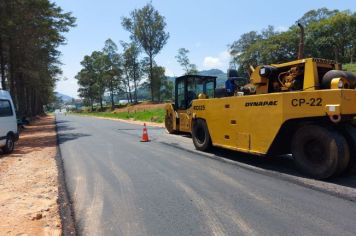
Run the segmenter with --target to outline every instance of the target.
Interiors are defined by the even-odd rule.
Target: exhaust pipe
[[[299,43],[298,56],[298,60],[301,59],[305,58],[304,57],[304,28],[301,24],[301,23],[298,22],[298,26],[300,27],[300,39]]]

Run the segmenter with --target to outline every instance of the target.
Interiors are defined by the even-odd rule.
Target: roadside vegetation
[[[165,103],[153,104],[149,102],[142,102],[144,103],[122,105],[112,111],[110,106],[103,107],[103,112],[99,105],[93,112],[89,106],[81,111],[72,112],[71,114],[100,117],[106,118],[121,119],[127,120],[142,121],[158,123],[163,123],[165,114],[165,110],[164,109]]]
[[[344,11],[334,10],[330,10],[326,8],[321,8],[306,12],[303,16],[295,21],[302,24],[305,29],[305,44],[304,57],[312,57],[333,60],[343,64],[347,64],[355,62],[356,52],[356,13],[349,10]],[[259,32],[254,30],[241,35],[239,39],[233,42],[230,46],[230,53],[234,61],[239,67],[239,73],[246,76],[250,66],[265,65],[290,61],[297,59],[299,35],[299,29],[296,23],[288,28],[283,30],[276,29],[272,26],[269,26],[265,29]],[[350,68],[355,71],[355,64],[349,66],[345,65],[345,70]]]
[[[85,115],[108,118],[121,119],[129,120],[142,121],[146,121],[158,123],[163,123],[164,119],[165,112],[164,109],[154,109],[150,110],[143,111],[123,112],[81,112],[76,114]]]
[[[356,73],[356,63],[352,64],[344,64],[343,67],[344,70],[350,71],[354,73]]]
[[[82,97],[85,105],[94,108],[94,103],[99,103],[101,110],[104,110],[103,101],[105,94],[109,94],[112,111],[115,107],[114,95],[118,96],[133,104],[138,102],[138,94],[139,87],[147,91],[149,99],[153,102],[160,102],[171,95],[173,87],[172,81],[168,81],[165,75],[165,68],[157,65],[154,59],[166,44],[170,34],[166,30],[166,25],[165,18],[155,9],[151,3],[147,3],[143,8],[133,10],[128,17],[123,17],[121,23],[122,27],[130,33],[130,42],[119,41],[123,50],[121,53],[118,47],[111,39],[106,40],[104,48],[100,51],[95,51],[83,58],[81,71],[77,74],[76,78],[80,87],[78,91],[80,97]],[[145,52],[145,57],[140,56]],[[141,81],[145,78],[145,82]]]
[[[52,1],[46,0],[0,0],[0,81],[2,89],[10,91],[17,110],[18,116],[35,116],[44,112],[44,106],[50,104],[54,99],[53,93],[58,76],[61,74],[60,51],[58,51],[58,47],[65,44],[66,40],[63,34],[69,31],[70,28],[75,26],[76,19],[69,13],[65,12]]]

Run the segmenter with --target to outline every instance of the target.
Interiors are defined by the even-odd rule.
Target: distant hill
[[[212,69],[208,70],[204,70],[197,73],[200,75],[211,76],[216,76],[217,78],[217,88],[226,86],[225,85],[225,81],[227,80],[227,74],[224,72],[218,69]]]
[[[217,78],[217,87],[224,87],[225,82],[227,78],[227,74],[221,70],[217,69],[212,69],[208,70],[203,70],[198,72],[198,75],[211,76],[216,76]],[[176,77],[167,77],[168,80],[174,82]]]
[[[224,72],[218,69],[209,69],[211,70],[207,70],[199,71],[198,73],[199,75],[212,76],[219,76],[226,73],[224,73]]]
[[[57,92],[55,92],[55,96],[58,98],[59,98],[64,102],[68,102],[72,101],[73,98],[67,95]]]

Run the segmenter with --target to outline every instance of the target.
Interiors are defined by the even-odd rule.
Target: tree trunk
[[[126,92],[127,103],[129,103],[129,94],[127,89]]]
[[[339,56],[338,58],[339,55],[338,54],[339,52],[337,47],[335,47],[334,50],[335,61],[338,62]]]
[[[15,68],[15,62],[14,55],[13,50],[14,52],[14,47],[12,38],[10,38],[9,41],[10,42],[9,47],[9,74],[8,78],[10,81],[10,92],[14,101],[15,105],[16,103],[16,108],[18,112],[20,110],[19,105],[20,107],[19,101],[17,95],[18,93],[16,89],[16,85]]]
[[[127,93],[127,98],[128,102],[132,103],[132,97],[130,85],[130,78],[127,72],[126,73],[126,90],[128,94]]]
[[[3,44],[2,39],[0,34],[0,67],[1,81],[1,85],[3,90],[6,90],[7,89],[6,85],[5,76],[5,69],[4,52]]]
[[[110,89],[111,103],[111,109],[114,110],[115,109],[114,94],[114,90],[112,82],[112,81],[111,79]]]
[[[111,92],[111,100],[112,110],[116,109],[115,108],[114,96],[114,92],[112,90]]]
[[[132,103],[132,97],[130,85],[128,85],[129,97],[130,103]]]
[[[93,103],[93,99],[90,99],[91,109],[92,113],[94,110]]]
[[[99,98],[100,104],[101,112],[103,109],[103,100],[101,94],[100,96],[100,100]]]
[[[137,84],[136,80],[137,82],[136,75],[136,66],[134,66],[133,75],[134,83],[134,87],[135,91],[134,92],[134,96],[135,104],[139,103],[138,102],[137,95]]]
[[[138,103],[137,92],[137,85],[135,81],[134,83],[134,87],[135,91],[134,95],[135,103],[137,104]]]
[[[153,58],[151,54],[149,55],[150,65],[150,74],[149,76],[151,92],[151,100],[153,103],[154,99],[154,91],[153,84],[154,86],[153,81]]]

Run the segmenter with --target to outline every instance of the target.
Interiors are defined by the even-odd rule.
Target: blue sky
[[[293,2],[273,0],[269,1],[255,0],[244,1],[224,0],[215,1],[207,0],[151,0],[154,7],[165,17],[170,37],[167,44],[155,59],[158,64],[166,68],[166,74],[178,76],[182,74],[182,70],[176,61],[175,57],[179,48],[183,47],[190,50],[189,59],[196,64],[199,70],[215,68],[226,70],[229,65],[228,45],[239,38],[241,34],[254,30],[259,31],[271,25],[280,30],[286,29],[290,26],[306,12],[310,10],[325,7],[333,9],[356,11],[356,0],[301,0]],[[56,4],[62,7],[64,11],[70,11],[77,19],[77,27],[73,28],[66,34],[67,45],[60,47],[63,73],[61,80],[57,84],[56,91],[76,98],[78,86],[74,77],[81,68],[80,63],[84,56],[95,50],[101,50],[106,39],[110,38],[119,45],[120,40],[129,41],[129,33],[121,27],[121,17],[128,16],[133,9],[143,7],[149,0],[102,0],[98,1],[78,0],[55,0]]]

